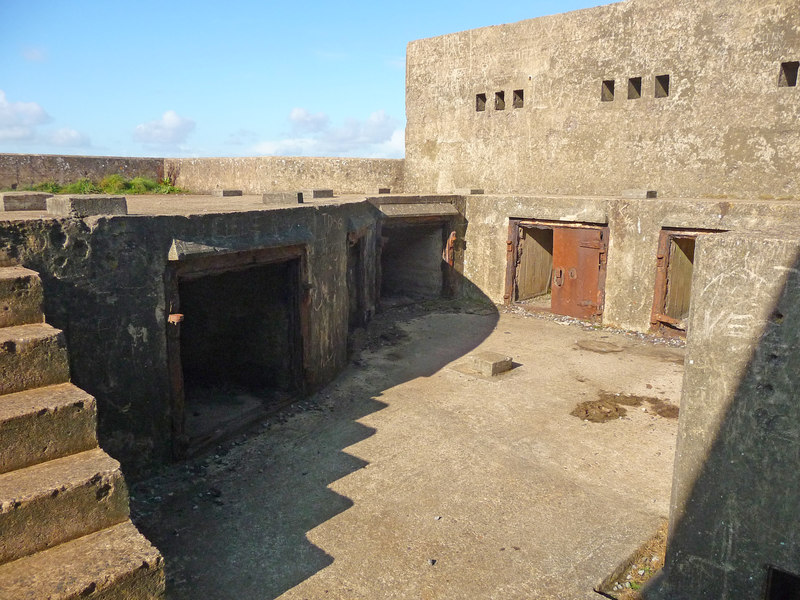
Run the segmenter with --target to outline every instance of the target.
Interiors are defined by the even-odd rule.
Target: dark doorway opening
[[[241,431],[269,413],[287,405],[303,391],[303,370],[302,257],[279,254],[235,255],[226,258],[192,259],[172,266],[168,278],[170,313],[168,348],[173,391],[173,423],[176,455],[180,457],[193,455],[222,440]]]
[[[772,567],[768,567],[767,582],[767,588],[765,596],[765,600],[800,600],[800,576]]]
[[[364,236],[354,239],[349,239],[348,244],[347,273],[348,304],[349,308],[348,328],[351,333],[357,328],[365,326],[369,319],[366,298],[366,281],[364,247]]]
[[[696,240],[699,235],[713,233],[708,230],[682,230],[665,228],[661,230],[657,255],[657,266],[655,290],[651,321],[651,329],[656,333],[681,337],[686,335],[691,299],[691,287],[693,274]]]
[[[381,267],[381,301],[421,300],[439,298],[446,292],[445,270],[449,265],[443,259],[443,251],[447,242],[448,228],[440,222],[413,222],[385,223],[382,228]]]
[[[603,315],[608,228],[600,225],[511,219],[507,244],[508,255],[505,303],[522,303],[527,309],[545,311],[583,319],[596,320]]]

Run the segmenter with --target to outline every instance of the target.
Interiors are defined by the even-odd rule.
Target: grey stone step
[[[151,600],[164,598],[164,578],[163,561],[159,553],[136,529],[129,520],[116,525],[7,564],[0,566],[0,600],[77,600],[83,598],[102,600]]]
[[[72,384],[64,383],[0,396],[0,474],[91,449],[97,447],[96,432],[96,403],[92,396]]]
[[[0,394],[6,394],[48,385],[67,382],[69,378],[69,368],[65,340],[62,332],[45,323],[39,323],[0,328]]]
[[[5,327],[33,323],[41,323],[43,319],[42,307],[43,299],[42,285],[38,273],[20,266],[0,267],[0,327]]]
[[[117,461],[98,448],[0,475],[0,565],[124,521],[129,516],[128,492]]]

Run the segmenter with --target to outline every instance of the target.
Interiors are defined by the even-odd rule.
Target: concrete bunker
[[[173,426],[173,451],[177,457],[192,455],[251,424],[270,412],[286,406],[304,390],[303,342],[306,319],[303,309],[305,249],[299,245],[219,255],[198,255],[169,263],[167,274],[167,300],[170,311],[168,326],[168,359],[171,383]]]
[[[506,303],[524,303],[534,310],[550,311],[557,314],[592,320],[601,318],[603,312],[608,238],[608,227],[601,225],[574,222],[570,223],[517,219],[510,219],[507,247]]]

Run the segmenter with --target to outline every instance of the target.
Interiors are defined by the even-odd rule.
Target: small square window
[[[524,104],[524,90],[520,89],[513,91],[513,108],[517,109],[519,108],[523,108]]]
[[[476,95],[476,111],[481,112],[486,110],[486,93],[481,93]]]
[[[499,91],[495,93],[495,110],[505,110],[505,106],[504,91]]]
[[[779,76],[779,87],[797,87],[798,69],[800,66],[800,61],[795,61],[782,63]]]
[[[601,88],[601,101],[606,102],[610,102],[614,100],[615,88],[615,80],[603,80]]]
[[[642,81],[642,77],[634,77],[628,79],[628,99],[641,99]]]
[[[800,576],[795,575],[778,569],[774,567],[768,567],[767,578],[767,586],[765,600],[792,600],[800,597]]]
[[[664,98],[669,96],[670,92],[670,75],[666,74],[667,75],[660,75],[655,77],[655,98]]]

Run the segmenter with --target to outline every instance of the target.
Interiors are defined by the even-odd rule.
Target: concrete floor
[[[592,590],[657,529],[668,508],[677,420],[658,417],[644,407],[628,408],[628,417],[598,425],[569,415],[578,402],[596,399],[600,391],[629,393],[679,402],[684,351],[625,334],[521,314],[435,312],[413,318],[398,308],[379,317],[371,326],[373,343],[331,386],[209,457],[170,468],[160,476],[133,486],[135,522],[166,557],[169,599],[319,599],[421,598],[426,599],[600,599]],[[511,354],[519,366],[507,374],[489,379],[467,371],[464,357],[476,348]],[[603,353],[578,348],[590,341],[616,345],[622,351]]]

